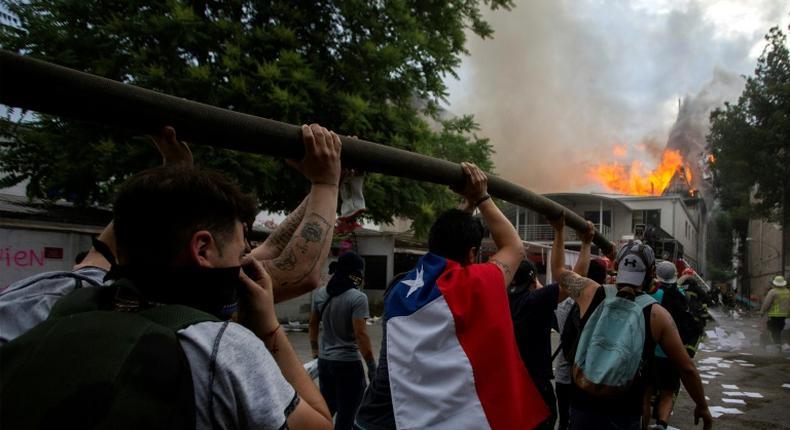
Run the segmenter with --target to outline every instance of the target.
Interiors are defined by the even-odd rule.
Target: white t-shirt
[[[287,418],[300,400],[291,386],[285,379],[275,361],[260,339],[243,326],[232,322],[202,322],[178,331],[177,335],[190,365],[195,393],[196,429],[222,428],[229,429],[245,428],[276,429],[283,428]],[[98,268],[84,268],[73,272],[51,272],[34,276],[14,283],[0,293],[0,346],[22,334],[44,320],[57,300],[77,288],[77,278],[81,281],[82,287],[101,286],[106,272]]]

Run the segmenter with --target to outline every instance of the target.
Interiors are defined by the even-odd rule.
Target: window
[[[600,224],[600,219],[601,211],[584,211],[584,218],[592,222],[596,227]],[[603,213],[603,225],[611,227],[612,223],[611,222],[611,211],[606,209]]]
[[[637,210],[632,213],[632,231],[634,231],[637,225],[651,225],[656,227],[660,227],[661,223],[661,215],[660,217],[661,211],[659,210]]]

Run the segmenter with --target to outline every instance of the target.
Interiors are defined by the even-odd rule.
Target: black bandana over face
[[[149,267],[113,266],[104,280],[115,280],[120,289],[115,302],[116,309],[129,311],[158,304],[179,304],[192,307],[211,314],[222,320],[229,320],[238,309],[239,292],[244,287],[239,277],[240,267],[214,268],[192,267]]]

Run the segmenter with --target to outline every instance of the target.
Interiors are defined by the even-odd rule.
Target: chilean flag
[[[390,292],[385,306],[388,371],[395,420],[398,429],[505,429],[509,430],[532,429],[548,416],[548,410],[527,372],[520,357],[515,340],[503,276],[500,269],[492,263],[475,264],[464,267],[453,261],[428,253],[420,259],[416,267],[403,278]]]

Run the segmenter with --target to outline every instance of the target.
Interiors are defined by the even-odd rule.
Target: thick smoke
[[[716,69],[712,80],[696,95],[683,100],[675,123],[670,130],[667,148],[678,150],[683,157],[691,167],[693,175],[692,186],[699,189],[705,193],[710,191],[706,185],[703,166],[706,154],[706,137],[710,126],[710,114],[715,108],[723,106],[724,102],[736,100],[743,89],[744,85],[743,77]]]
[[[473,113],[481,126],[482,134],[490,138],[496,151],[494,158],[498,174],[537,192],[603,190],[600,185],[592,183],[585,173],[591,165],[614,160],[614,145],[627,146],[629,155],[652,165],[667,143],[697,157],[704,142],[708,111],[724,100],[733,100],[740,90],[732,92],[741,74],[750,74],[755,67],[754,48],[771,25],[779,22],[786,12],[768,0],[754,0],[748,7],[758,10],[763,20],[751,34],[721,34],[722,27],[709,19],[712,1],[668,2],[665,11],[639,9],[640,2],[538,0],[520,3],[510,12],[487,12],[486,17],[495,30],[494,39],[482,40],[470,35],[468,45],[470,53],[460,71],[460,81],[450,82],[451,96],[449,110],[456,114]],[[678,109],[678,100],[685,97],[686,101]]]

